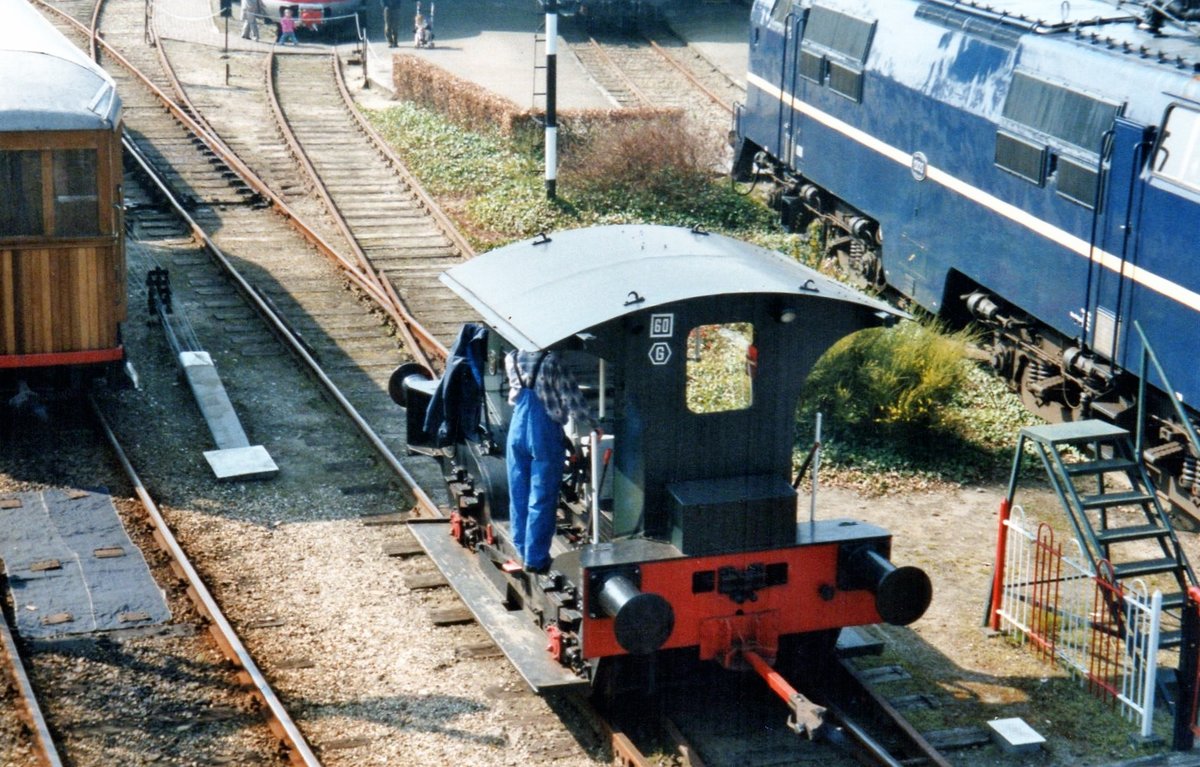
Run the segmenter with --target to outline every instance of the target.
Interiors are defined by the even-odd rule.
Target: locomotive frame
[[[5,72],[22,74],[0,79],[0,177],[6,198],[0,214],[0,375],[28,378],[61,370],[95,370],[124,360],[120,326],[126,316],[126,292],[122,181],[121,102],[110,77],[63,36],[27,2],[14,3],[8,21],[0,31],[0,61]]]
[[[710,661],[742,669],[752,654],[770,663],[791,664],[802,651],[831,652],[841,627],[881,622],[908,624],[922,615],[932,597],[928,577],[916,568],[890,565],[891,535],[877,526],[849,519],[799,521],[792,472],[795,409],[804,377],[820,355],[847,333],[897,318],[899,312],[773,252],[715,234],[662,226],[604,226],[552,234],[500,248],[449,270],[441,279],[477,311],[486,325],[467,325],[440,380],[410,363],[395,371],[389,390],[407,411],[408,445],[438,458],[449,489],[449,518],[411,521],[411,530],[490,635],[536,691],[592,686],[604,697],[638,686],[646,663]],[[508,349],[555,350],[573,368],[602,424],[602,432],[566,437],[564,479],[549,574],[539,575],[505,565],[515,554],[510,542],[503,448],[510,413],[502,357]],[[694,398],[691,391],[705,383],[696,364],[732,337],[733,367],[747,388],[731,401]]]

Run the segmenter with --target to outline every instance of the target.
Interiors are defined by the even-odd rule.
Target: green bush
[[[890,328],[873,328],[864,330],[842,339],[819,360],[806,383],[803,398],[805,412],[822,411],[836,423],[854,426],[877,424],[924,428],[946,426],[944,415],[968,376],[967,355],[969,336],[966,332],[946,333],[932,321],[904,321]]]

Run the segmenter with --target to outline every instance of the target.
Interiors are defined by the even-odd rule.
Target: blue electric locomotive
[[[1194,416],[1200,397],[1200,370],[1193,360],[1200,332],[1200,272],[1194,268],[1194,226],[1200,216],[1200,54],[1200,1],[1157,3],[912,0],[756,0],[752,8],[747,100],[736,116],[736,174],[766,173],[776,182],[773,200],[787,225],[798,228],[817,218],[836,227],[829,254],[878,287],[887,286],[930,311],[958,320],[976,318],[993,328],[993,361],[1033,408],[1052,420],[1100,416],[1132,429],[1136,416],[1137,373],[1144,348],[1135,321],[1161,362],[1173,391],[1156,391],[1144,406],[1152,422],[1146,456],[1171,500],[1195,513],[1200,497],[1195,458],[1169,396],[1177,397]]]

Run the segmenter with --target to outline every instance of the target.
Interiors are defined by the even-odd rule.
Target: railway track
[[[418,344],[436,357],[445,358],[445,344],[454,338],[465,314],[463,304],[438,282],[438,275],[473,253],[468,245],[406,172],[357,114],[340,72],[340,60],[335,56],[272,56],[271,96],[277,120],[294,154],[308,171],[312,187],[320,189],[326,204],[343,227],[356,253],[420,322]]]
[[[387,511],[348,511],[359,506],[374,510],[407,507],[392,488],[392,477],[404,472],[387,459],[363,458],[363,445],[348,443],[347,431],[331,423],[310,379],[317,377],[331,394],[338,391],[363,422],[358,429],[376,434],[373,444],[401,455],[404,442],[397,411],[386,398],[386,376],[403,355],[386,328],[405,324],[377,302],[379,293],[395,282],[398,298],[412,290],[422,294],[435,271],[419,258],[459,258],[435,233],[415,235],[414,255],[388,262],[389,234],[366,234],[381,225],[374,205],[349,216],[346,226],[322,226],[317,238],[297,236],[296,213],[278,216],[265,210],[268,203],[279,209],[280,194],[237,170],[266,167],[297,208],[314,203],[296,190],[319,185],[316,179],[301,180],[274,154],[220,157],[221,137],[200,137],[201,124],[173,127],[162,122],[162,109],[138,96],[126,113],[131,132],[142,138],[151,165],[167,170],[168,185],[184,194],[178,206],[194,215],[194,223],[183,229],[163,219],[160,196],[148,194],[134,204],[129,221],[134,232],[143,236],[154,261],[170,265],[182,310],[196,318],[197,333],[221,351],[218,365],[237,372],[229,382],[234,401],[248,408],[248,431],[272,435],[278,423],[302,433],[271,436],[270,447],[290,460],[284,478],[270,485],[217,492],[205,487],[202,463],[176,449],[163,456],[152,450],[143,456],[156,476],[190,504],[231,503],[226,515],[256,546],[268,548],[280,527],[326,526],[349,522],[359,558],[364,544],[394,549],[404,535],[388,525],[400,519]],[[284,680],[282,696],[298,709],[298,720],[328,763],[355,763],[354,751],[365,746],[380,749],[382,734],[338,738],[322,718],[349,717],[404,722],[414,706],[384,706],[382,714],[359,711],[364,691],[353,687],[316,693],[288,680],[289,672],[314,668],[329,674],[334,658],[295,657],[296,647],[327,644],[326,632],[344,636],[328,623],[307,618],[326,609],[302,586],[291,596],[304,607],[289,617],[262,619],[261,596],[233,608],[234,620],[257,629],[285,626],[294,634],[279,646],[265,640],[255,648],[265,656],[268,673]],[[286,56],[268,65],[281,84],[299,76],[307,80],[303,93],[280,87],[277,110],[296,137],[292,152],[303,152],[330,196],[318,209],[356,211],[353,186],[333,177],[338,164],[320,156],[346,152],[343,118],[305,100],[314,82],[324,79],[319,71],[292,72],[308,66],[323,67],[332,82],[336,68],[327,56]],[[249,550],[225,551],[231,532],[206,536],[194,519],[187,526],[209,558],[203,565],[224,597],[302,578],[282,572],[278,563],[263,567]],[[488,678],[500,683],[485,690],[521,715],[536,711],[538,731],[547,723],[546,702],[512,691],[511,670],[485,658],[478,661]],[[370,602],[339,610],[340,618],[366,632],[378,632],[370,618],[381,610],[405,609],[392,572],[391,585],[380,595],[378,585],[365,587]],[[165,75],[163,90],[195,90],[206,95],[180,111],[201,115],[218,131],[231,110],[212,86],[176,88]],[[271,335],[302,339],[295,354],[323,364],[302,380]],[[467,676],[446,673],[442,695],[453,697],[472,676],[472,659],[457,656],[446,664]],[[132,60],[138,47],[133,25],[105,27],[107,41]],[[580,735],[550,735],[550,742],[565,737],[549,761],[592,763],[580,752]],[[216,269],[210,256],[192,246],[192,238],[203,239],[240,273],[241,297],[231,289],[231,276]],[[433,326],[442,314],[445,327],[456,328],[463,318],[435,302],[413,310],[413,327],[425,316]],[[254,68],[265,71],[264,57],[247,55],[230,62],[235,82],[254,82]],[[130,408],[120,420],[133,431],[147,419],[146,405],[121,396],[109,403]],[[384,164],[376,151],[355,156],[356,179]],[[479,749],[512,748],[515,744],[485,729],[473,745]],[[256,295],[277,318],[272,329],[258,321],[250,307]],[[263,114],[264,106],[244,88],[236,97],[249,114]],[[189,410],[175,391],[167,408],[150,408],[161,418]],[[211,57],[215,54],[161,42],[171,55]],[[160,386],[171,365],[155,361],[147,378]],[[389,532],[374,537],[364,531],[371,516],[390,518],[378,527]],[[123,19],[134,4],[113,0],[107,7]],[[458,640],[474,638],[479,647],[478,628],[457,628]],[[428,604],[424,590],[405,586],[417,605]],[[373,643],[377,656],[387,656],[391,642]],[[178,481],[175,461],[193,471]],[[322,254],[335,240],[341,249],[336,255]],[[312,511],[313,495],[329,508]],[[395,311],[409,311],[409,301],[399,301]],[[436,719],[428,728],[436,733],[445,719]],[[297,113],[316,115],[309,122],[295,117]],[[622,754],[629,763],[637,763],[635,753]],[[121,93],[138,90],[131,80]],[[132,291],[144,296],[134,278]],[[201,67],[187,66],[187,72],[206,71]],[[441,647],[455,638],[442,636]],[[284,556],[297,557],[294,546]]]
[[[587,35],[578,31],[565,33],[574,54],[600,87],[622,108],[667,107],[683,110],[694,131],[718,145],[722,145],[731,120],[734,104],[745,99],[744,89],[723,74],[697,51],[664,28],[659,28],[648,36],[610,33],[596,36]]]
[[[40,724],[33,718],[38,744],[23,746],[5,743],[6,764],[72,765],[143,764],[156,759],[200,759],[212,764],[243,763],[282,764],[279,741],[270,735],[262,714],[278,703],[240,643],[200,582],[173,574],[195,572],[178,550],[170,551],[170,532],[153,526],[156,506],[143,486],[136,492],[142,502],[114,495],[115,507],[134,543],[142,550],[172,612],[169,623],[136,625],[102,634],[68,634],[46,638],[24,638],[16,643],[28,671],[22,695],[35,695],[44,718]],[[81,399],[48,403],[50,423],[13,422],[2,453],[8,470],[0,485],[0,498],[29,507],[31,498],[46,493],[80,499],[103,494],[102,488],[138,487],[118,468],[110,443],[93,428],[92,413]],[[299,735],[285,714],[274,722],[279,732]],[[296,764],[314,764],[299,738]],[[13,604],[12,611],[36,610],[38,604]],[[257,678],[251,694],[243,684],[247,677]],[[219,652],[217,642],[223,642],[229,654]]]
[[[186,504],[228,504],[229,513],[210,531],[211,519],[185,532],[190,548],[197,548],[222,600],[232,599],[234,621],[252,627],[254,652],[278,681],[327,764],[360,762],[362,747],[388,754],[392,763],[419,763],[458,744],[480,759],[501,748],[521,754],[526,744],[510,744],[504,731],[536,720],[539,734],[527,763],[594,763],[564,726],[557,734],[547,704],[522,689],[512,671],[489,660],[486,638],[476,626],[451,625],[430,636],[427,611],[449,594],[430,595],[427,586],[407,586],[404,578],[429,565],[387,558],[388,547],[404,546],[405,533],[396,526],[412,502],[393,488],[394,467],[364,455],[365,445],[331,413],[307,376],[300,375],[229,281],[191,241],[202,237],[250,275],[254,294],[272,292],[272,269],[289,277],[288,288],[270,305],[302,300],[306,316],[325,320],[306,341],[317,348],[326,330],[343,324],[354,330],[323,354],[322,379],[338,375],[337,358],[370,328],[396,346],[380,320],[321,258],[324,276],[296,281],[304,249],[286,227],[258,231],[263,222],[247,224],[240,216],[274,217],[258,203],[209,205],[192,195],[179,204],[213,231],[204,233],[164,221],[158,200],[147,195],[133,201],[128,221],[156,262],[171,269],[179,310],[191,316],[196,334],[212,348],[249,433],[263,438],[284,470],[275,482],[226,490],[206,487],[202,462],[182,448],[140,450],[153,475]],[[170,390],[172,402],[162,409],[134,394],[118,398],[119,430],[198,433],[193,405]],[[304,576],[288,574],[286,565],[262,563],[273,547],[286,564],[326,545],[314,567],[339,595],[333,608],[311,586],[312,564]],[[148,392],[173,379],[172,365],[154,357],[139,365]],[[201,188],[207,158],[194,163],[181,156],[173,166],[187,191]],[[366,675],[368,683],[331,684],[326,677],[367,664],[383,667]],[[129,115],[131,134],[175,136],[169,126],[142,124],[136,107]],[[142,342],[162,353],[164,345],[135,330],[128,340],[132,355]],[[377,420],[395,433],[400,418],[391,402]],[[145,270],[131,258],[133,304],[146,296],[135,275]],[[332,283],[359,316],[348,315],[324,289]],[[341,649],[313,657],[305,648],[332,643]],[[397,666],[398,655],[425,670],[415,675]],[[357,360],[344,365],[358,372],[365,365]],[[486,678],[490,683],[480,690],[473,680]],[[267,261],[278,244],[278,263]],[[292,674],[309,678],[288,684]],[[171,418],[191,421],[180,428]]]

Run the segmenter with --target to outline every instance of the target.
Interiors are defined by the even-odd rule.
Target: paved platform
[[[523,107],[544,107],[544,78],[544,43],[534,41],[544,31],[544,17],[539,0],[445,0],[434,7],[435,48],[417,50],[409,37],[396,48],[389,48],[384,40],[380,0],[367,0],[364,14],[369,43],[367,69],[374,88],[390,89],[393,55],[417,55],[466,80],[477,83]],[[241,39],[240,10],[235,2],[233,19],[219,18],[217,0],[153,0],[155,31],[160,37],[240,50],[265,50],[272,46],[289,55],[321,53],[334,44],[350,48],[350,42],[339,42],[337,33],[318,36],[300,33],[298,46],[274,46],[276,27],[260,24],[260,41]],[[747,65],[749,7],[738,0],[711,2],[704,0],[665,0],[662,11],[677,34],[695,45],[718,68],[744,85]],[[612,108],[616,105],[595,85],[560,36],[558,64],[558,105],[560,109]],[[560,31],[575,21],[566,17],[560,19]],[[428,0],[421,5],[428,16]]]

